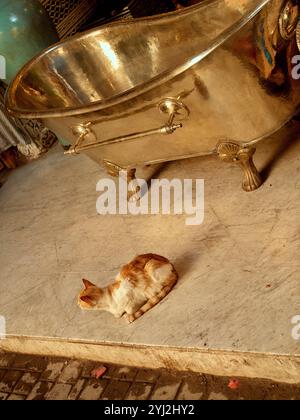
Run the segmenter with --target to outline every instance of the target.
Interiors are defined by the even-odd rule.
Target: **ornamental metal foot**
[[[243,185],[244,191],[249,192],[255,191],[257,189],[263,184],[262,178],[253,161],[253,157],[256,151],[255,147],[249,146],[243,146],[237,143],[231,142],[223,142],[218,145],[217,152],[222,161],[230,163],[238,163],[242,169],[244,174]]]
[[[125,169],[113,163],[106,161],[105,164],[106,169],[108,174],[109,175],[116,178],[122,177],[127,180],[128,188],[128,193],[127,197],[128,201],[139,201],[140,197],[140,191],[141,191],[140,187],[136,181],[136,170],[135,168],[131,169]]]

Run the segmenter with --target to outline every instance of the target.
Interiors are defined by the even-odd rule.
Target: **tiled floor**
[[[164,370],[156,371],[146,370],[103,364],[107,369],[103,377],[97,380],[91,372],[103,365],[100,363],[52,358],[6,354],[0,354],[0,400],[155,400],[236,400],[241,399],[270,400],[300,400],[300,385],[294,386],[259,380],[238,379],[238,388],[234,390],[229,388],[229,382],[234,378],[220,378],[204,375],[173,372]]]

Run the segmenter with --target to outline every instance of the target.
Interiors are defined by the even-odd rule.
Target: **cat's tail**
[[[132,323],[143,316],[143,315],[149,311],[161,302],[172,290],[175,286],[178,280],[178,276],[175,272],[174,274],[174,278],[172,282],[167,286],[164,287],[161,292],[152,298],[140,309],[133,315],[129,315],[128,314],[127,319],[129,323]]]

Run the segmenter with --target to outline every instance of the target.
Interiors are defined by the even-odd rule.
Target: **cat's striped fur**
[[[79,305],[82,309],[91,310],[104,310],[113,314],[117,318],[121,318],[124,314],[130,323],[135,321],[149,311],[166,297],[177,283],[178,277],[176,270],[169,260],[158,255],[152,254],[145,254],[137,257],[127,265],[123,267],[113,284],[103,289],[99,288],[87,280],[83,280],[86,289],[79,294]]]

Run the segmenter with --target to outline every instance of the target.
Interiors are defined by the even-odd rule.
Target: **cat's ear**
[[[85,303],[89,305],[90,306],[94,306],[96,305],[94,300],[91,297],[87,296],[83,296],[79,298],[81,299],[80,300]]]
[[[85,287],[86,290],[91,287],[95,287],[95,285],[88,280],[84,279],[83,278],[83,283]]]

